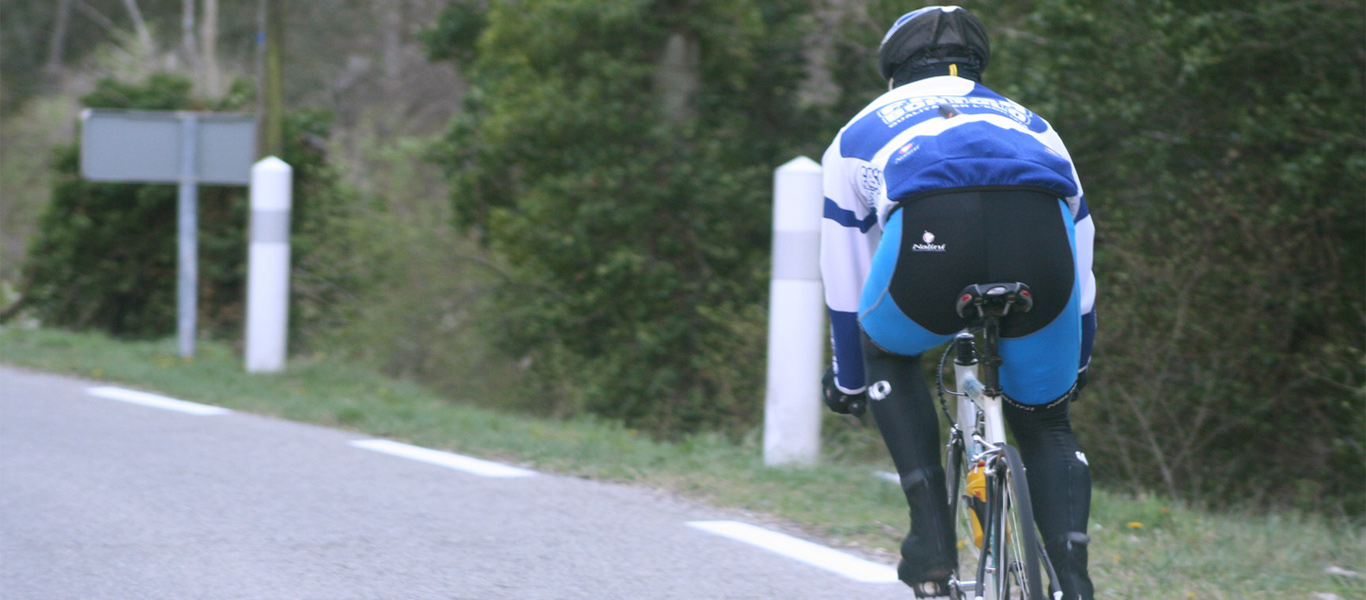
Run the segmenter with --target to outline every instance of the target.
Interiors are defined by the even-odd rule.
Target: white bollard
[[[247,372],[277,372],[283,370],[286,358],[287,344],[290,261],[290,214],[292,203],[292,167],[276,157],[267,157],[253,166],[250,191],[250,240],[248,264],[245,367]]]
[[[811,464],[819,458],[821,411],[821,378],[826,339],[825,308],[819,265],[820,232],[824,203],[821,166],[807,157],[798,157],[775,170],[774,200],[773,267],[769,301],[768,356],[764,430],[764,460],[766,465]]]

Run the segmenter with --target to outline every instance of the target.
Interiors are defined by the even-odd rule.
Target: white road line
[[[114,387],[94,387],[86,389],[89,395],[150,407],[203,416],[229,414],[230,410],[219,407],[179,400],[159,395]]]
[[[899,581],[895,568],[865,560],[831,548],[752,525],[734,521],[689,521],[689,526],[749,544],[835,573],[860,582],[869,583],[894,583]]]
[[[390,440],[360,440],[349,442],[352,446],[450,468],[486,477],[507,478],[535,476],[536,472],[476,458],[389,441]]]

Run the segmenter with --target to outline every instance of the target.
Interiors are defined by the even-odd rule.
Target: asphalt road
[[[213,415],[188,414],[92,396],[88,390],[103,383],[0,367],[0,597],[6,600],[117,599],[710,599],[909,599],[911,591],[898,583],[869,583],[703,530],[688,523],[736,519],[736,515],[646,490],[542,473],[527,477],[491,478],[356,447],[357,434],[236,412]]]

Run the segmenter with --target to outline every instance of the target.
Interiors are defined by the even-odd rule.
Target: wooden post
[[[264,49],[261,88],[262,129],[260,137],[262,143],[259,156],[283,156],[283,81],[285,0],[262,0],[262,34]]]

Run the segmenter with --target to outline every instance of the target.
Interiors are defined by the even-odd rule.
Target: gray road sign
[[[99,109],[88,109],[82,113],[82,173],[87,179],[113,182],[180,183],[188,176],[198,184],[248,185],[255,152],[255,118],[250,115],[157,111],[134,111]],[[196,149],[193,163],[187,173],[182,161],[186,141],[192,141]],[[185,139],[193,134],[194,140]]]
[[[182,357],[194,356],[197,302],[197,185],[204,184],[249,185],[255,152],[255,121],[253,116],[187,112],[87,109],[82,114],[81,172],[84,177],[95,181],[141,183],[178,183],[178,272],[177,291],[179,348]]]

